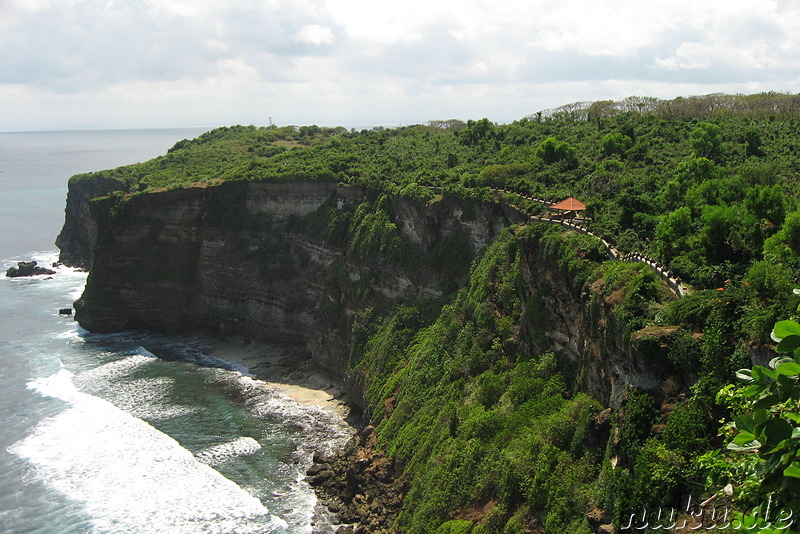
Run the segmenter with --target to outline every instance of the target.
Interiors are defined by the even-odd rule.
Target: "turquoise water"
[[[70,307],[82,290],[86,274],[61,267],[55,276],[24,279],[0,278],[0,462],[0,531],[14,533],[82,533],[86,532],[193,533],[334,532],[334,528],[302,477],[315,452],[331,453],[349,437],[350,430],[326,411],[298,404],[243,373],[236,366],[210,357],[198,340],[133,332],[100,336],[81,330],[71,318],[57,314],[60,308]],[[0,266],[4,270],[18,260],[33,258],[49,266],[58,256],[51,245],[62,224],[66,185],[69,175],[143,160],[162,153],[179,139],[196,136],[200,131],[124,131],[0,134]]]

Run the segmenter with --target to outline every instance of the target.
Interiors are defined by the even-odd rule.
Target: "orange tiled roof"
[[[575,211],[587,209],[585,205],[574,197],[570,197],[550,206],[551,209],[569,211]]]

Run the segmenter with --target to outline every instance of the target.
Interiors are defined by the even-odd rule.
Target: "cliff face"
[[[63,257],[85,266],[93,249],[93,263],[84,294],[76,303],[76,318],[86,329],[105,332],[137,327],[174,332],[202,328],[291,347],[302,357],[309,357],[341,379],[347,379],[356,314],[370,307],[381,314],[403,303],[426,301],[443,302],[448,294],[465,283],[472,260],[513,217],[499,206],[446,198],[425,204],[358,187],[340,187],[331,183],[230,183],[211,188],[191,188],[87,202],[100,185],[91,183],[87,190],[70,190],[65,227],[59,239]],[[590,293],[576,289],[566,269],[544,255],[536,239],[520,239],[523,307],[539,310],[524,323],[534,351],[554,351],[577,387],[605,403],[618,404],[628,384],[652,389],[662,383],[666,370],[663,357],[645,359],[623,336],[623,328],[614,323],[614,303],[591,297]],[[351,394],[356,402],[362,402],[358,386],[352,383]]]
[[[573,383],[575,389],[586,392],[606,405],[617,407],[621,404],[625,391],[631,386],[652,390],[658,388],[668,376],[675,373],[666,356],[666,346],[662,347],[657,334],[651,334],[648,340],[652,343],[637,343],[647,332],[626,332],[626,325],[620,323],[617,314],[617,295],[605,295],[602,279],[586,288],[577,287],[570,272],[547,254],[542,243],[534,239],[522,239],[520,243],[521,256],[520,263],[526,308],[536,312],[527,315],[523,328],[535,352],[552,351],[558,358],[562,369]],[[675,329],[669,327],[662,329],[667,333],[673,333]]]
[[[343,379],[347,372],[353,315],[367,306],[380,310],[405,302],[440,299],[463,283],[473,258],[508,223],[499,206],[443,200],[429,204],[382,196],[379,192],[327,183],[292,183],[276,184],[234,183],[212,188],[191,188],[133,196],[123,201],[113,198],[92,202],[91,222],[68,221],[63,234],[77,233],[84,237],[76,256],[91,246],[83,231],[96,224],[98,231],[93,264],[84,294],[75,304],[77,321],[91,331],[115,331],[135,326],[173,332],[206,327],[227,334],[292,346]],[[392,223],[374,216],[385,210]],[[67,214],[84,212],[74,207]]]
[[[69,181],[67,200],[65,211],[65,224],[58,236],[55,243],[60,250],[59,261],[68,266],[89,269],[91,265],[92,253],[96,241],[97,227],[95,219],[90,212],[90,205],[93,198],[106,196],[116,191],[124,191],[128,189],[123,182],[110,178],[97,178],[78,180],[74,179]]]

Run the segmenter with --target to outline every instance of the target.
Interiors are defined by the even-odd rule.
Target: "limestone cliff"
[[[90,212],[91,200],[97,197],[102,197],[117,191],[127,191],[127,185],[122,181],[106,177],[96,177],[88,178],[77,176],[69,181],[67,199],[65,211],[65,223],[55,242],[60,251],[59,261],[68,266],[90,269],[92,254],[96,239],[97,227],[95,219]]]
[[[98,227],[93,263],[84,294],[76,303],[76,319],[90,331],[114,331],[135,327],[174,332],[200,328],[291,346],[340,377],[345,379],[353,314],[364,308],[388,309],[400,303],[424,300],[439,301],[464,282],[473,257],[508,223],[499,206],[443,199],[432,203],[414,202],[358,187],[341,187],[331,183],[231,183],[212,188],[191,188],[93,201],[90,225]],[[383,202],[392,222],[373,220],[377,202]],[[89,248],[85,241],[79,251]]]
[[[85,293],[76,303],[76,319],[90,331],[113,331],[136,327],[173,332],[204,329],[293,347],[298,357],[309,357],[341,379],[348,379],[354,316],[368,308],[383,313],[402,303],[444,302],[447,296],[465,282],[472,261],[512,218],[500,205],[445,198],[430,202],[415,201],[359,187],[345,187],[330,183],[256,183],[234,182],[215,187],[200,187],[88,200],[91,195],[115,184],[89,184],[86,190],[71,187],[65,226],[59,239],[63,257],[83,266],[94,257]],[[645,360],[623,335],[624,325],[615,324],[613,302],[591,297],[585,288],[578,288],[558,259],[546,256],[535,238],[520,238],[523,308],[539,310],[524,323],[534,351],[554,350],[576,386],[607,404],[616,405],[628,384],[653,389],[663,381],[666,370],[664,356]],[[362,402],[358,385],[351,385],[352,400]],[[386,221],[375,215],[385,211]]]
[[[574,276],[538,239],[520,239],[521,258],[520,265],[523,281],[523,298],[528,312],[522,326],[534,350],[538,352],[551,351],[559,358],[561,368],[573,382],[575,389],[587,392],[605,404],[616,407],[622,402],[625,391],[631,386],[652,390],[658,388],[672,373],[678,381],[682,380],[669,363],[664,347],[635,342],[637,334],[626,330],[628,325],[621,322],[618,315],[620,292],[605,295],[604,279],[598,279],[587,287],[575,283]],[[673,333],[675,329],[670,327],[662,330]],[[665,285],[662,290],[667,294]]]

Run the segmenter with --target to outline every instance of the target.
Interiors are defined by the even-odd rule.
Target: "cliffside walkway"
[[[610,259],[634,263],[642,263],[654,272],[669,288],[678,298],[682,298],[689,294],[690,290],[683,284],[682,280],[654,259],[638,252],[620,253],[616,247],[601,236],[586,229],[583,225],[587,221],[581,218],[576,221],[550,216],[532,215],[522,208],[503,199],[501,194],[514,195],[526,200],[547,206],[551,206],[554,202],[539,198],[527,196],[516,192],[497,188],[491,188],[498,202],[515,211],[525,220],[530,223],[540,223],[557,224],[567,229],[586,235],[592,236],[600,240]],[[444,188],[435,186],[425,186],[435,193],[440,194],[444,193]]]

